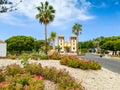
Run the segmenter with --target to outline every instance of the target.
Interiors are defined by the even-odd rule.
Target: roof
[[[59,35],[58,37],[65,37],[63,35]]]
[[[74,37],[78,37],[76,35],[72,35],[71,37],[70,35],[70,38]]]
[[[6,43],[4,41],[0,40],[0,43]]]

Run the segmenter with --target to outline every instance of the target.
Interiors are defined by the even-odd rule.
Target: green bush
[[[98,62],[93,61],[89,61],[89,68],[93,70],[96,70],[101,69],[101,65],[99,64],[98,63]]]
[[[57,69],[53,67],[49,68],[47,66],[44,70],[43,76],[44,78],[52,81],[56,83],[58,83],[58,90],[82,90],[82,88],[81,84],[78,84],[76,83],[74,78],[70,76],[68,72],[66,72],[65,68],[64,70],[60,69],[62,70],[57,70]]]
[[[79,68],[79,61],[77,60],[69,60],[68,62],[68,66],[71,67],[75,68]]]
[[[1,71],[3,71],[0,67],[0,82],[4,81],[5,79],[4,73]]]
[[[6,80],[2,83],[4,83],[3,86],[0,86],[0,90],[44,90],[44,86],[43,81],[44,80],[38,79],[36,75],[24,74],[18,74],[13,77],[10,77],[6,78]]]
[[[80,60],[82,61],[79,62],[80,66],[79,68],[84,70],[88,70],[89,69],[89,65],[87,61]]]
[[[40,55],[39,59],[40,58],[42,60],[48,60],[48,56],[46,55]]]
[[[5,69],[1,69],[6,71],[2,71],[4,72],[6,76],[5,75],[5,80],[2,81],[0,86],[0,90],[44,90],[44,86],[43,81],[45,79],[55,82],[58,86],[57,85],[57,90],[83,90],[83,86],[82,88],[81,84],[76,83],[74,78],[70,76],[68,72],[64,69],[57,70],[57,69],[53,67],[47,68],[49,67],[42,68],[41,64],[33,63],[34,64],[30,64],[25,67],[21,68],[20,67],[19,65],[11,65],[7,66]]]
[[[24,68],[24,70],[26,73],[30,73],[32,75],[36,74],[34,75],[40,75],[44,72],[43,71],[41,64],[33,63],[31,64],[30,64]]]
[[[20,56],[21,62],[21,63],[25,68],[28,64],[29,66],[29,60],[28,62],[29,57],[28,54],[24,53]]]
[[[29,58],[35,60],[48,60],[48,56],[47,55],[35,53],[35,54],[30,55]]]
[[[17,60],[17,56],[15,55],[11,55],[7,56],[7,58],[15,60],[16,58]]]
[[[84,70],[93,69],[91,70],[96,70],[101,69],[101,65],[98,63],[94,61],[89,61],[82,59],[77,58],[79,57],[73,56],[63,56],[61,60],[60,61],[61,64],[64,65],[75,68],[79,68]]]
[[[10,65],[9,65],[5,68],[4,73],[6,75],[10,76],[14,76],[14,75],[22,73],[22,67],[21,69],[20,65],[14,64]]]
[[[68,65],[68,63],[69,59],[70,59],[68,55],[64,56],[63,55],[60,61],[61,64],[64,65]]]

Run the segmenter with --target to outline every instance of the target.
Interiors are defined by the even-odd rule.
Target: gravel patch
[[[66,66],[60,65],[59,61],[51,60],[42,60],[36,61],[30,60],[31,64],[33,62],[37,62],[42,64],[42,66],[46,66],[50,67],[52,66],[57,68],[58,69],[66,69],[66,71],[69,71],[70,75],[75,78],[77,82],[83,84],[81,85],[85,87],[85,90],[120,90],[120,74],[115,73],[104,68],[103,68],[100,70],[95,71],[93,70],[84,70],[71,68]],[[18,60],[1,59],[0,62],[0,67],[2,66],[6,66],[6,65],[15,63],[20,64],[20,61]],[[47,83],[49,88],[51,87],[49,86],[54,86],[50,89],[45,89],[48,90],[56,90],[54,89],[55,87],[54,83],[50,83],[49,81],[45,82]]]

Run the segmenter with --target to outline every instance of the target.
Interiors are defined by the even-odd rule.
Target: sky
[[[57,33],[57,37],[59,35],[64,35],[66,40],[68,41],[70,36],[73,35],[72,30],[72,26],[76,23],[78,23],[82,25],[82,34],[79,35],[79,41],[84,41],[91,40],[98,37],[103,36],[107,37],[112,36],[120,36],[120,0],[48,0],[49,4],[53,6],[56,11],[54,21],[48,25],[47,30],[48,37],[50,36],[50,32],[53,31]],[[13,36],[21,35],[30,36],[31,36],[37,39],[44,39],[44,25],[40,23],[39,22],[35,17],[35,16],[38,12],[36,8],[38,6],[40,6],[40,2],[45,2],[45,0],[23,0],[23,2],[18,5],[16,11],[9,12],[0,14],[0,38],[1,40],[5,40]],[[13,1],[15,3],[19,2],[19,0],[10,0]]]

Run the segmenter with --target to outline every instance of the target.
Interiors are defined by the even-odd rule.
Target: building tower
[[[61,48],[60,51],[62,54],[64,51],[64,44],[65,40],[64,42],[64,36],[60,35],[59,37],[58,35],[58,46]]]
[[[71,48],[71,52],[76,53],[77,51],[77,36],[71,36],[70,38]]]

